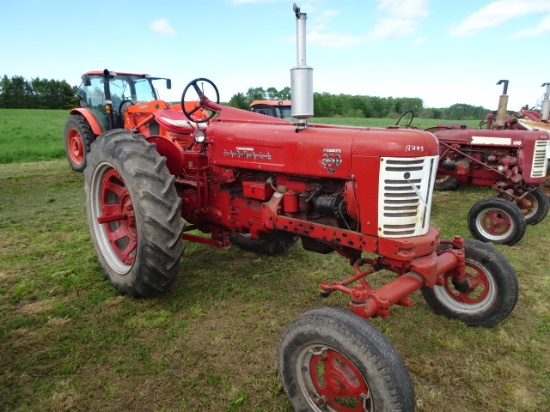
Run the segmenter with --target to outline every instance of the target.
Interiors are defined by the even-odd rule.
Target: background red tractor
[[[131,128],[156,111],[170,106],[160,99],[153,84],[154,80],[165,80],[167,89],[172,88],[170,79],[154,77],[140,73],[118,72],[106,70],[100,71],[89,71],[82,76],[82,82],[77,91],[81,107],[72,109],[65,125],[64,136],[65,151],[71,168],[76,171],[83,171],[86,166],[86,160],[91,144],[97,136],[115,128]],[[138,107],[134,106],[127,114],[127,109],[137,103],[146,103]]]
[[[236,245],[265,254],[282,253],[300,239],[304,248],[321,254],[337,252],[351,262],[352,272],[349,278],[322,282],[320,289],[324,298],[337,291],[350,295],[350,312],[331,307],[311,310],[287,326],[280,340],[277,357],[280,378],[295,410],[369,411],[380,410],[413,411],[415,406],[414,390],[403,361],[383,335],[364,319],[376,316],[387,318],[391,305],[411,306],[410,294],[418,289],[434,312],[472,325],[489,327],[507,318],[518,300],[518,281],[514,270],[505,257],[489,245],[457,236],[450,240],[440,240],[438,229],[430,226],[432,195],[438,160],[438,142],[432,134],[421,130],[360,128],[307,124],[313,113],[312,69],[305,62],[305,15],[294,5],[297,23],[298,65],[291,70],[293,122],[220,105],[216,86],[206,78],[195,79],[182,91],[182,111],[160,109],[131,129],[114,129],[96,137],[88,156],[85,177],[86,211],[92,240],[105,275],[116,289],[131,296],[155,296],[169,289],[180,269],[185,240],[221,247],[229,245],[231,239]],[[366,279],[382,271],[393,273],[396,278],[376,289]]]
[[[488,116],[487,129],[476,129],[458,125],[440,125],[426,130],[435,134],[440,144],[440,156],[435,189],[442,190],[456,189],[461,183],[489,187],[496,191],[497,197],[484,199],[476,203],[470,210],[468,217],[468,225],[472,235],[485,242],[510,245],[515,244],[524,236],[527,224],[537,224],[545,218],[549,209],[549,199],[539,186],[543,183],[548,166],[547,151],[549,137],[546,131],[505,127],[508,80],[501,80],[498,84],[504,84],[504,91],[500,98],[496,121],[493,123],[493,115]]]

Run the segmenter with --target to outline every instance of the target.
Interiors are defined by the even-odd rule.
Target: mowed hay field
[[[304,251],[299,244],[282,257],[260,257],[233,247],[218,249],[187,242],[180,273],[170,292],[156,299],[131,299],[116,292],[104,278],[93,250],[84,212],[83,175],[71,171],[63,157],[54,160],[0,164],[0,411],[291,411],[276,371],[276,347],[284,327],[305,311],[325,305],[347,308],[347,297],[335,293],[327,299],[318,298],[319,286],[323,280],[342,279],[352,273],[346,261],[336,254],[320,255]],[[405,361],[415,386],[418,411],[549,411],[550,399],[550,222],[548,218],[537,225],[528,227],[525,237],[513,247],[497,246],[514,266],[520,281],[520,300],[509,318],[491,329],[470,328],[432,313],[418,292],[413,294],[414,305],[410,308],[393,306],[387,321],[372,318],[371,322],[385,334]],[[435,192],[432,225],[440,228],[444,239],[458,234],[469,238],[466,222],[467,211],[476,201],[493,195],[489,189],[462,187],[456,192]],[[62,129],[67,113],[60,113],[53,138],[62,154]],[[0,111],[0,125],[4,122],[5,111]],[[0,148],[4,152],[5,129]]]

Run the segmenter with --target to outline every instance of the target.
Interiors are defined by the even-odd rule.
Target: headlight
[[[194,136],[195,142],[200,144],[204,143],[206,139],[206,135],[204,131],[202,130],[197,130],[196,132],[195,130]]]

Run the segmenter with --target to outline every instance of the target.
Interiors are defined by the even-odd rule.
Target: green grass
[[[65,158],[65,154],[63,142],[63,129],[69,113],[64,110],[4,109],[0,109],[0,164],[27,162]],[[337,117],[333,118],[315,118],[311,120],[313,122],[355,126],[384,127],[395,125],[397,119],[381,119],[347,118]],[[476,128],[479,121],[444,121],[429,119],[415,119],[411,125],[420,128],[427,128],[443,122],[450,123],[465,123]],[[403,118],[402,123],[408,120]]]
[[[43,110],[21,109],[0,109],[0,164],[16,162],[24,162],[64,158],[63,133],[64,124],[68,116],[68,110]]]
[[[218,249],[187,242],[181,270],[171,291],[156,299],[132,299],[119,295],[104,278],[91,244],[84,211],[83,175],[71,172],[64,158],[52,161],[3,164],[0,168],[0,411],[214,411],[291,411],[276,371],[276,347],[283,329],[300,314],[320,305],[348,306],[348,298],[338,293],[323,301],[317,296],[322,280],[341,279],[352,274],[346,260],[335,254],[320,255],[304,251],[298,244],[283,257],[259,257],[236,248]],[[411,296],[415,303],[411,308],[392,307],[388,321],[373,318],[372,323],[385,334],[405,361],[415,387],[418,411],[441,411],[536,412],[548,410],[550,403],[550,257],[548,250],[550,235],[550,219],[529,227],[523,240],[511,247],[497,246],[516,268],[520,284],[520,300],[510,317],[492,329],[470,328],[432,313],[417,291]],[[461,187],[457,192],[435,192],[431,224],[441,229],[442,237],[469,236],[466,224],[467,211],[475,201],[493,195],[489,189]]]

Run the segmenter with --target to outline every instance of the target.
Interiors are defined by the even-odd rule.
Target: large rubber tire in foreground
[[[261,234],[259,239],[252,239],[249,234],[235,234],[230,236],[229,239],[235,245],[244,250],[250,251],[260,255],[273,256],[282,254],[288,251],[297,241],[299,237],[286,232],[274,232],[276,233],[265,234]]]
[[[295,412],[319,411],[391,411],[410,412],[415,410],[414,391],[410,377],[401,358],[390,343],[372,324],[352,313],[338,308],[324,307],[305,313],[292,322],[283,333],[278,348],[278,371],[284,387]]]
[[[180,269],[180,260],[184,247],[182,236],[184,225],[180,212],[181,199],[177,195],[173,178],[166,166],[166,158],[160,156],[153,145],[147,142],[144,136],[124,130],[114,130],[98,136],[88,157],[88,165],[85,172],[86,209],[89,229],[98,258],[107,278],[116,289],[133,297],[146,297],[158,295],[170,287]]]
[[[526,221],[523,214],[517,205],[509,201],[499,198],[494,197],[481,200],[475,204],[470,210],[468,216],[468,226],[470,231],[475,238],[487,243],[490,242],[496,244],[513,245],[522,239],[526,230]]]
[[[64,131],[64,145],[67,159],[72,170],[79,172],[83,172],[86,167],[87,163],[87,157],[92,143],[96,137],[87,121],[83,116],[77,115],[70,115],[65,124]]]
[[[525,217],[527,224],[532,225],[537,224],[543,220],[547,216],[550,205],[549,199],[544,191],[539,187],[532,192],[531,192],[520,201],[517,203]]]
[[[465,239],[465,259],[467,283],[460,286],[453,283],[452,273],[444,274],[445,284],[434,288],[422,287],[421,291],[427,303],[435,313],[454,319],[460,320],[470,326],[477,326],[490,327],[505,319],[512,311],[517,303],[519,292],[519,283],[514,269],[507,259],[497,250],[491,246],[473,239]]]

